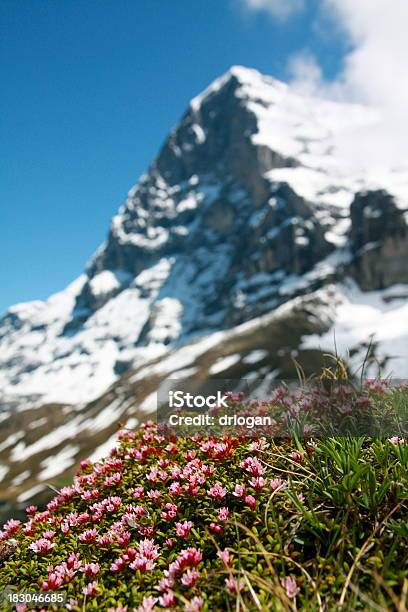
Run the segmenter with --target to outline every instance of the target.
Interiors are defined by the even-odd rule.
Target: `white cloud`
[[[283,21],[287,19],[294,14],[301,11],[304,7],[304,0],[242,0],[244,5],[251,10],[257,11],[266,11],[273,17]]]
[[[362,152],[372,158],[385,159],[392,163],[397,163],[404,156],[408,157],[408,71],[407,67],[408,47],[407,25],[408,21],[408,0],[321,0],[322,9],[329,18],[333,30],[340,29],[340,35],[345,36],[350,48],[344,59],[343,69],[334,81],[324,81],[320,66],[314,57],[306,50],[289,59],[289,67],[294,85],[308,93],[315,93],[336,99],[358,102],[375,106],[381,109],[383,118],[380,126],[364,135],[359,134],[359,144],[351,143],[349,153],[360,157]]]
[[[307,50],[304,50],[291,56],[288,63],[288,70],[293,83],[302,93],[313,94],[322,87],[323,79],[323,73],[314,55]]]
[[[408,72],[407,68],[408,48],[407,26],[408,20],[408,4],[407,0],[353,0],[325,0],[326,5],[340,21],[352,45],[352,49],[346,58],[342,79],[344,88],[348,95],[357,96],[370,103],[385,105],[399,103],[407,108],[408,102]]]

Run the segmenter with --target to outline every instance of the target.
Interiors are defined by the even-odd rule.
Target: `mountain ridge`
[[[200,336],[227,329],[274,309],[287,300],[349,275],[362,282],[367,290],[380,288],[380,281],[366,271],[380,258],[375,251],[358,259],[349,242],[353,240],[349,206],[358,195],[372,186],[336,154],[337,131],[345,137],[357,126],[375,120],[376,113],[357,105],[347,105],[301,95],[286,84],[251,69],[235,66],[192,100],[177,126],[173,129],[147,171],[130,191],[127,200],[112,221],[107,239],[89,261],[85,272],[65,290],[45,301],[12,306],[0,320],[0,381],[3,397],[34,404],[38,401],[82,403],[95,399],[124,372]],[[395,192],[379,218],[391,207],[398,211],[400,264],[392,279],[407,282],[402,270],[406,251],[406,213],[405,184],[398,173]],[[395,260],[393,248],[388,245],[389,258]]]
[[[47,502],[53,487],[69,482],[79,459],[104,456],[115,439],[118,420],[131,429],[154,412],[157,389],[167,377],[248,379],[258,381],[260,390],[275,379],[294,375],[294,359],[309,376],[325,364],[325,354],[336,352],[345,359],[351,372],[360,375],[363,362],[366,373],[408,378],[408,171],[385,168],[374,179],[342,156],[341,140],[354,137],[357,129],[375,120],[375,111],[304,96],[287,85],[250,69],[235,66],[194,99],[114,218],[107,237],[76,281],[47,300],[13,305],[0,320],[0,478],[4,486],[0,496],[0,514],[8,516],[27,503]]]

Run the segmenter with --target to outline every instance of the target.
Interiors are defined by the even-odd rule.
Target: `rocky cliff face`
[[[120,214],[113,223],[106,246],[93,260],[88,270],[88,280],[77,300],[82,322],[84,313],[90,315],[104,303],[92,291],[93,279],[106,270],[127,272],[131,280],[145,269],[155,266],[163,258],[174,258],[165,287],[173,284],[172,291],[181,303],[182,312],[189,316],[180,323],[184,334],[238,322],[256,313],[245,313],[235,307],[238,278],[249,278],[259,273],[302,274],[331,251],[333,247],[324,237],[324,229],[313,213],[313,208],[286,183],[272,183],[264,174],[276,168],[296,166],[298,162],[253,141],[258,130],[258,121],[246,98],[241,96],[242,74],[235,69],[199,102],[193,102],[177,128],[172,132],[152,166],[133,191]],[[186,285],[196,284],[200,292],[205,287],[206,295],[194,300],[194,296],[186,294]],[[202,303],[199,316],[191,320],[187,300]],[[152,325],[148,320],[140,341],[147,343]],[[183,271],[190,267],[189,279],[184,278]]]
[[[384,190],[380,190],[357,194],[351,206],[351,245],[354,258],[354,275],[361,288],[365,290],[383,289],[399,283],[408,283],[408,227],[404,215],[404,211],[398,208],[393,197]]]
[[[176,128],[170,133],[156,159],[134,188],[112,222],[107,239],[92,258],[85,273],[66,290],[44,302],[33,302],[12,307],[0,321],[0,380],[3,402],[20,401],[82,402],[94,399],[130,367],[137,367],[197,337],[224,330],[276,309],[289,299],[307,294],[351,274],[363,289],[383,288],[406,280],[406,228],[404,191],[359,193],[370,182],[336,152],[336,139],[368,121],[371,112],[358,106],[346,106],[299,95],[283,83],[237,66],[220,78],[192,102]],[[399,173],[395,186],[405,185]]]

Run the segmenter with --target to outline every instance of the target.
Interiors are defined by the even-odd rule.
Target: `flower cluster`
[[[51,592],[62,589],[68,594],[67,610],[79,612],[85,608],[122,612],[173,609],[193,612],[234,609],[238,600],[251,610],[255,599],[267,610],[270,591],[281,600],[280,608],[311,602],[310,583],[301,570],[301,559],[304,554],[308,573],[324,583],[318,563],[311,560],[324,558],[326,535],[336,520],[351,520],[353,516],[365,516],[358,529],[369,527],[370,511],[378,521],[378,512],[373,487],[379,481],[382,503],[389,498],[395,508],[395,496],[404,495],[394,483],[406,482],[407,444],[402,436],[394,436],[363,448],[355,442],[296,442],[287,439],[277,443],[265,438],[194,436],[175,439],[162,436],[153,423],[148,422],[135,431],[122,431],[119,435],[120,444],[106,459],[98,462],[83,461],[71,486],[63,487],[45,508],[27,507],[27,522],[10,519],[0,531],[0,547],[15,540],[18,548],[0,567],[0,586],[12,584],[21,590],[40,589]],[[367,479],[363,470],[358,481],[362,452],[372,471],[379,464],[380,448],[389,464],[390,486],[385,478]],[[352,481],[357,493],[344,492],[344,465],[356,465]],[[285,391],[277,389],[273,401],[286,401],[288,410],[295,411]],[[396,548],[400,529],[388,536],[387,543]],[[380,397],[388,391],[372,384],[368,390]],[[344,529],[339,527],[338,547],[343,545]],[[347,461],[341,463],[339,456],[341,444]],[[268,590],[265,576],[270,576],[274,586]],[[301,409],[309,409],[306,399],[301,397]],[[334,588],[328,581],[324,589],[330,594]],[[328,598],[327,609],[334,609],[332,601]],[[392,521],[400,520],[396,510]],[[323,480],[331,485],[323,490]],[[241,401],[241,397],[232,397],[231,401]],[[350,513],[350,503],[357,505]]]

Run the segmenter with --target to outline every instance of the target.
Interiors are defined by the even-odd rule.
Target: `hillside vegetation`
[[[408,480],[407,476],[408,446],[402,436],[383,437],[257,438],[245,436],[204,436],[163,437],[151,421],[135,431],[120,430],[119,443],[105,460],[94,463],[83,461],[72,485],[61,489],[43,511],[29,506],[25,524],[12,519],[2,527],[0,550],[0,587],[66,593],[68,603],[48,609],[91,610],[118,612],[169,609],[192,611],[243,610],[406,610],[408,590]],[[406,404],[407,388],[390,389],[384,384],[371,384],[365,393],[370,403],[379,406],[397,402]],[[285,401],[284,389],[274,400]],[[19,612],[37,608],[18,606]]]

